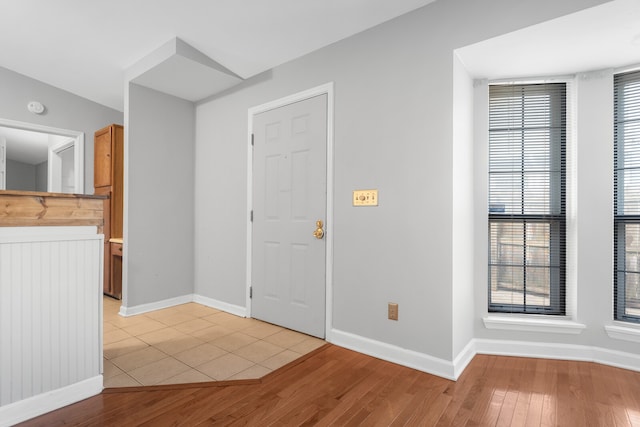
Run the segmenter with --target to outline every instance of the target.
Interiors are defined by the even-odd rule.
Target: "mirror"
[[[84,192],[84,134],[79,132],[26,123],[0,119],[0,151],[4,145],[5,156],[0,156],[0,170],[4,172],[4,185],[0,179],[0,189],[24,191],[32,191],[66,193],[76,193],[80,194]]]

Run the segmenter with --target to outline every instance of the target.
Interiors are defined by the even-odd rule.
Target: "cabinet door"
[[[109,291],[111,295],[118,299],[121,299],[122,289],[122,244],[118,243],[111,243],[111,279],[110,277],[111,283]]]
[[[116,125],[112,125],[112,133],[112,180],[111,217],[111,237],[123,237],[123,216],[124,194],[124,142],[123,127]]]
[[[109,127],[104,129],[97,131],[94,138],[94,187],[110,186],[112,183],[112,128]]]

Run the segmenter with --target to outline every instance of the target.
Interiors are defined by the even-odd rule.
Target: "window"
[[[566,83],[551,83],[545,84],[491,85],[489,89],[489,208],[488,217],[489,251],[489,273],[488,288],[490,312],[545,314],[565,315],[565,262],[566,136]]]
[[[640,322],[640,71],[616,75],[614,79],[614,242],[614,263],[615,267],[614,282],[614,316],[616,320]]]

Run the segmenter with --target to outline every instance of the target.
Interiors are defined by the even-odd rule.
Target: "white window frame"
[[[480,227],[480,214],[477,222],[479,233],[475,235],[479,244],[475,247],[484,249],[484,256],[477,256],[477,277],[486,278],[481,284],[485,292],[482,301],[482,319],[486,329],[568,334],[580,334],[587,326],[577,321],[577,257],[576,186],[576,169],[575,165],[576,145],[576,94],[574,88],[575,75],[565,76],[521,78],[516,79],[476,80],[474,84],[474,111],[475,121],[474,134],[475,146],[477,150],[476,163],[477,196],[476,201],[482,201],[476,206],[482,217],[482,223]],[[542,316],[534,314],[489,313],[488,308],[488,296],[486,279],[488,275],[488,238],[487,234],[488,190],[488,146],[489,84],[517,84],[546,83],[563,82],[567,84],[567,138],[566,145],[567,157],[566,232],[566,281],[565,285],[566,315],[550,315]]]

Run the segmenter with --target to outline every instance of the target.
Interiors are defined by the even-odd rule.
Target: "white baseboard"
[[[98,394],[103,390],[103,377],[100,375],[65,387],[44,393],[4,406],[0,407],[0,427],[8,427],[27,420],[80,401]]]
[[[476,339],[473,342],[475,354],[484,354],[525,357],[580,361],[593,362],[640,372],[640,355],[597,347],[567,344],[527,342],[520,341]]]
[[[121,306],[119,313],[122,316],[126,317],[171,307],[195,301],[194,300],[194,295],[191,294],[181,296],[150,303],[129,307]]]
[[[247,311],[245,307],[240,306],[224,302],[210,298],[195,294],[186,295],[155,302],[129,307],[120,306],[119,315],[126,317],[145,313],[187,303],[194,302],[232,314],[242,317],[246,317]]]
[[[452,362],[425,354],[406,349],[339,330],[333,329],[329,335],[333,344],[365,354],[448,379],[457,380],[476,354],[483,354],[524,357],[593,362],[635,371],[640,371],[640,355],[597,347],[581,345],[502,340],[472,339]]]
[[[634,371],[640,371],[640,355],[601,348],[594,348],[594,361],[598,363]]]
[[[588,346],[557,343],[547,343],[505,340],[474,339],[475,353],[482,354],[538,358],[584,361],[593,361],[592,352],[592,347]]]
[[[411,350],[406,349],[393,345],[363,337],[339,330],[333,329],[330,334],[332,343],[336,345],[378,358],[452,380],[456,379],[456,371],[453,362],[438,358]]]
[[[454,374],[453,379],[457,380],[462,373],[475,356],[477,354],[474,340],[471,340],[459,354],[455,357],[453,362]]]
[[[236,305],[224,302],[210,298],[195,294],[193,299],[193,303],[194,302],[232,314],[242,317],[247,317],[247,311],[246,307]]]

